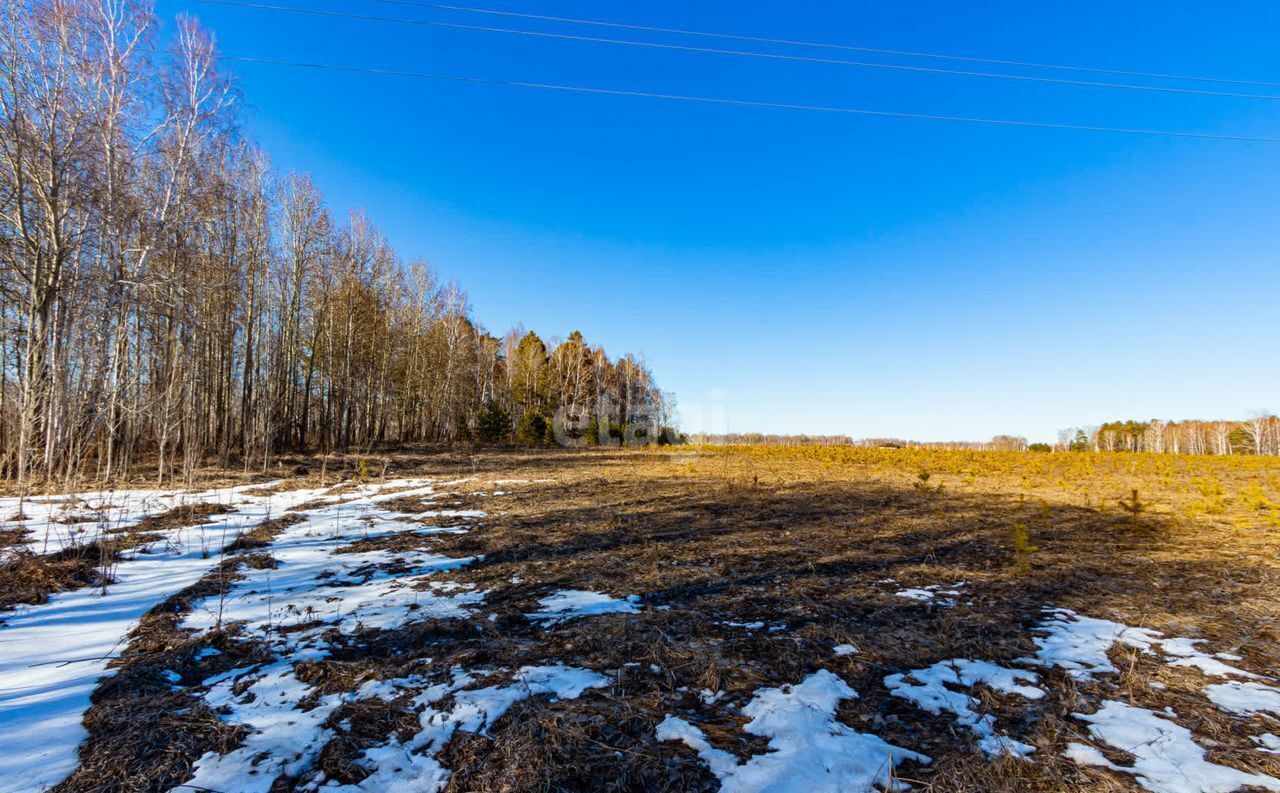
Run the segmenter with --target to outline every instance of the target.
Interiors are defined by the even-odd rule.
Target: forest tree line
[[[1071,451],[1140,452],[1225,455],[1234,454],[1280,455],[1280,417],[1260,412],[1243,421],[1213,420],[1166,421],[1162,420],[1136,421],[1111,421],[1095,426],[1068,428],[1060,431],[1056,449]]]
[[[1261,412],[1244,421],[1160,420],[1138,421],[1113,421],[1094,426],[1072,427],[1060,430],[1056,443],[1030,442],[1024,436],[998,435],[987,441],[949,441],[921,442],[889,437],[856,439],[846,435],[796,435],[753,433],[716,434],[695,434],[690,436],[691,442],[714,444],[851,446],[882,448],[933,448],[952,451],[1078,452],[1082,451],[1228,455],[1280,455],[1280,417]]]
[[[24,483],[38,477],[114,479],[145,460],[165,480],[207,462],[266,466],[281,451],[362,448],[398,442],[518,439],[527,443],[652,441],[671,408],[642,361],[630,355],[614,360],[577,333],[555,344],[518,329],[498,338],[477,325],[465,294],[421,260],[404,262],[369,219],[357,211],[344,222],[334,216],[307,175],[273,173],[266,156],[240,133],[235,81],[219,64],[213,39],[196,21],[181,16],[162,48],[150,4],[133,0],[0,0],[5,4],[0,46],[0,477]]]
[[[1055,442],[1029,442],[1024,436],[998,435],[987,441],[961,442],[914,442],[891,439],[870,439],[854,442],[859,445],[939,448],[952,450],[1059,452],[1135,452],[1224,455],[1238,454],[1280,455],[1280,417],[1260,412],[1243,421],[1215,420],[1183,420],[1111,421],[1098,425],[1065,428],[1059,431]]]

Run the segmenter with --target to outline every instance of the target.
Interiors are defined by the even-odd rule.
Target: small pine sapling
[[[1139,496],[1139,492],[1137,488],[1133,488],[1128,499],[1119,499],[1117,500],[1120,507],[1129,514],[1131,525],[1136,526],[1140,525],[1140,515],[1149,508],[1149,504],[1140,500]]]
[[[1015,562],[1015,569],[1018,574],[1024,574],[1029,571],[1031,554],[1038,550],[1038,546],[1031,545],[1029,539],[1029,533],[1024,523],[1016,522],[1011,531]]]

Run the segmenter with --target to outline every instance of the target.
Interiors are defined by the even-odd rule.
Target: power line
[[[1077,80],[1072,79],[949,69],[933,67],[878,63],[819,57],[756,52],[639,41],[454,23],[432,20],[409,19],[348,12],[274,5],[242,0],[196,0],[202,3],[269,11],[363,20],[384,23],[413,25],[510,34],[533,37],[586,42],[774,60],[792,61],[909,72],[940,74],[1088,87],[1275,101],[1280,99],[1277,95],[1214,91],[1200,89]]]
[[[1101,126],[914,113],[831,106],[698,96],[511,80],[411,71],[242,56],[223,56],[224,60],[239,62],[379,75],[522,88],[722,105],[821,112],[889,118],[942,121],[1004,126],[1225,141],[1277,144],[1280,138]]]
[[[1272,82],[1114,69],[946,54],[933,52],[876,48],[843,44],[756,36],[624,23],[610,21],[556,16],[408,0],[372,0],[387,4],[573,24],[608,27],[641,31],[783,45],[821,48],[907,57],[925,58],[1018,67],[1052,69],[1119,76],[1206,82],[1280,88],[1280,82]]]

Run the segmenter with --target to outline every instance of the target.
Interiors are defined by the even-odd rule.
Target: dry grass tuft
[[[41,554],[29,545],[25,533],[12,530],[7,533],[10,544],[0,543],[7,551],[0,564],[0,612],[25,604],[44,604],[52,593],[88,586],[102,586],[110,583],[112,566],[124,552],[157,540],[161,531],[208,522],[210,517],[232,511],[223,505],[195,502],[175,507],[157,515],[145,517],[135,525],[119,528],[106,528],[85,542],[53,553]]]

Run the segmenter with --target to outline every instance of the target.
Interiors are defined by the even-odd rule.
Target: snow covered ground
[[[218,622],[244,621],[249,631],[284,625],[314,613],[319,625],[337,621],[373,625],[402,619],[408,610],[423,607],[422,614],[434,614],[478,596],[462,593],[442,599],[410,589],[415,579],[372,574],[355,585],[354,570],[386,559],[380,554],[331,554],[336,544],[398,531],[430,531],[419,524],[401,523],[376,505],[385,500],[435,494],[435,487],[426,480],[395,480],[332,493],[322,489],[296,489],[255,496],[245,492],[271,490],[273,483],[192,493],[176,491],[113,491],[28,500],[21,512],[32,550],[50,553],[93,538],[94,527],[122,528],[183,504],[214,503],[234,509],[203,524],[166,530],[159,539],[127,553],[112,571],[112,581],[105,587],[87,587],[53,595],[48,602],[6,613],[0,629],[0,721],[6,737],[0,756],[0,792],[36,791],[57,783],[76,767],[78,746],[88,734],[80,723],[97,682],[110,673],[106,664],[119,655],[131,630],[149,609],[197,581],[218,563],[222,548],[244,532],[307,502],[331,502],[307,513],[308,519],[287,529],[271,549],[281,563],[278,570],[254,570],[224,603],[201,603],[188,618],[191,627],[202,630]],[[420,574],[466,562],[423,553],[414,559]],[[56,521],[70,514],[100,516],[83,531]],[[0,499],[0,511],[12,520],[17,514],[17,499]],[[301,650],[306,634],[291,634],[291,650]]]
[[[127,554],[116,566],[109,586],[72,590],[7,615],[0,629],[0,720],[7,738],[0,752],[0,793],[39,791],[59,783],[77,766],[77,747],[88,735],[81,723],[94,689],[144,613],[214,569],[226,544],[264,521],[306,504],[302,519],[287,526],[261,551],[270,554],[271,564],[243,568],[228,592],[196,602],[181,624],[196,636],[228,628],[273,657],[202,680],[193,691],[230,724],[248,728],[239,747],[225,754],[210,753],[199,759],[182,789],[267,792],[280,774],[309,779],[309,787],[331,790],[439,789],[450,775],[434,758],[455,732],[482,732],[516,703],[526,698],[572,699],[607,684],[608,678],[589,670],[557,664],[501,669],[447,669],[448,681],[434,684],[425,677],[367,681],[352,692],[321,694],[298,677],[298,664],[326,658],[336,635],[391,628],[426,619],[469,619],[486,594],[469,586],[434,580],[435,574],[469,564],[471,557],[451,558],[419,546],[380,542],[466,532],[455,525],[484,519],[485,510],[442,509],[401,513],[384,506],[388,502],[442,497],[455,482],[404,479],[337,489],[302,489],[250,496],[265,486],[202,492],[116,491],[28,501],[19,516],[16,499],[0,500],[8,520],[29,530],[29,548],[49,553],[94,539],[93,527],[120,529],[181,504],[218,503],[234,509],[209,523],[166,530],[161,538]],[[334,734],[326,720],[344,703],[406,697],[421,712],[418,736],[369,748],[360,762],[371,772],[359,785],[340,785],[313,768],[318,753]],[[636,599],[565,590],[545,598],[531,619],[548,624],[596,614],[636,612]],[[62,519],[97,515],[81,532]],[[484,685],[481,679],[505,675],[508,681]],[[447,519],[448,526],[430,526],[432,518]],[[210,646],[200,657],[221,654]]]
[[[1212,793],[1216,791],[1230,791],[1247,786],[1280,792],[1280,780],[1263,774],[1249,773],[1205,760],[1205,750],[1194,741],[1191,731],[1173,721],[1173,714],[1158,713],[1116,701],[1106,701],[1095,713],[1075,715],[1089,724],[1089,733],[1104,744],[1131,754],[1135,758],[1131,767],[1113,763],[1094,747],[1074,742],[1068,745],[1067,755],[1081,764],[1099,766],[1134,775],[1145,789],[1166,793]]]
[[[267,520],[295,511],[223,592],[195,601],[179,624],[214,671],[194,676],[165,672],[173,690],[204,704],[238,734],[232,746],[191,758],[190,775],[174,788],[267,793],[282,775],[299,791],[441,790],[453,775],[445,748],[463,736],[484,736],[518,704],[614,697],[617,675],[645,670],[662,676],[659,664],[629,660],[621,669],[595,668],[536,650],[545,637],[599,620],[663,619],[672,605],[638,594],[572,587],[569,580],[537,584],[513,612],[537,662],[477,660],[441,663],[420,656],[392,675],[369,667],[338,683],[315,671],[320,664],[360,663],[365,642],[422,624],[449,623],[450,630],[502,635],[494,602],[505,590],[529,587],[520,574],[481,586],[456,577],[484,561],[478,554],[440,552],[442,540],[484,530],[488,507],[459,509],[449,500],[462,482],[413,478],[322,489],[272,490],[272,485],[204,491],[116,491],[28,500],[0,499],[0,520],[28,530],[27,550],[51,554],[182,505],[211,502],[231,509],[196,525],[161,530],[158,538],[125,554],[106,586],[75,589],[5,614],[0,632],[0,793],[40,792],[76,770],[90,697],[146,612],[215,569],[227,544]],[[902,790],[898,766],[926,775],[935,758],[879,733],[877,720],[854,728],[841,710],[865,700],[869,685],[907,719],[954,724],[947,734],[978,757],[1012,757],[1028,763],[1053,760],[1101,770],[1155,793],[1222,793],[1247,786],[1280,792],[1280,779],[1210,759],[1208,742],[1173,707],[1141,708],[1116,685],[1120,650],[1198,681],[1190,698],[1239,724],[1259,758],[1280,752],[1280,681],[1238,665],[1244,659],[1199,640],[1050,607],[1028,637],[1035,653],[1020,659],[947,657],[887,668],[859,681],[846,673],[864,663],[859,644],[826,640],[820,653],[801,661],[804,672],[778,685],[733,686],[732,669],[715,682],[683,687],[644,728],[655,746],[683,754],[718,779],[722,790],[741,793]],[[334,775],[322,755],[349,732],[349,713],[364,707],[396,716],[397,724],[360,743],[349,773]],[[975,584],[961,582],[892,590],[904,610],[956,613]],[[1069,737],[1051,746],[1030,733],[1042,714],[1060,703],[1064,684],[1073,689]],[[707,617],[749,642],[787,633],[786,625]],[[482,502],[508,493],[492,489],[466,495]],[[495,486],[538,486],[530,480],[493,480]]]
[[[133,490],[95,491],[53,496],[33,496],[21,501],[15,497],[0,498],[0,522],[7,527],[24,529],[27,533],[26,549],[39,554],[50,554],[95,540],[104,532],[116,532],[138,524],[142,519],[185,505],[213,504],[236,508],[275,501],[279,510],[287,509],[292,502],[286,492],[257,497],[245,491],[270,490],[280,482],[264,483],[199,491],[169,490]],[[312,491],[293,491],[300,494]]]
[[[847,683],[828,670],[818,670],[793,686],[760,689],[740,713],[750,719],[742,728],[745,732],[769,739],[769,752],[741,761],[731,753],[712,747],[699,727],[672,714],[657,726],[658,739],[681,742],[697,752],[720,782],[725,793],[839,793],[843,791],[867,791],[891,784],[894,766],[908,759],[928,765],[930,757],[890,744],[874,735],[856,731],[834,718],[839,702],[859,696]]]
[[[980,684],[1005,695],[1018,695],[1026,699],[1037,700],[1045,696],[1045,691],[1031,684],[1039,680],[1035,674],[1024,670],[1010,669],[989,662],[964,659],[952,659],[937,663],[927,668],[887,676],[883,682],[893,695],[909,700],[927,712],[938,714],[945,711],[953,715],[959,724],[968,728],[978,737],[980,748],[990,756],[1010,755],[1024,757],[1034,752],[1034,747],[1000,734],[992,715],[980,713],[978,699],[955,689],[973,687]]]
[[[231,507],[237,511],[215,517],[210,523],[166,531],[162,539],[130,552],[114,569],[114,581],[104,587],[83,588],[53,595],[47,603],[3,614],[5,622],[0,628],[0,720],[6,740],[0,754],[0,791],[33,791],[60,781],[77,765],[76,749],[87,734],[80,722],[96,683],[107,673],[107,662],[118,654],[127,636],[146,610],[198,580],[217,563],[220,549],[242,532],[316,495],[313,491],[300,490],[251,497],[238,488],[195,494],[135,491],[80,495],[80,500],[110,513],[109,525],[131,524],[181,503],[213,502]],[[48,502],[33,508],[30,502],[24,510],[37,545],[52,552],[74,541],[62,526],[50,523],[49,514],[65,505]],[[5,500],[0,509],[16,508],[16,500]]]
[[[639,597],[634,595],[623,598],[615,598],[605,594],[595,592],[578,590],[563,590],[540,600],[541,610],[527,615],[529,619],[547,625],[553,625],[577,617],[613,613],[637,613]]]
[[[1158,712],[1114,700],[1103,700],[1095,711],[1074,714],[1075,718],[1087,723],[1089,734],[1101,744],[1130,754],[1136,761],[1128,766],[1111,762],[1094,746],[1078,742],[1070,742],[1065,755],[1083,765],[1098,766],[1133,775],[1142,788],[1159,793],[1223,793],[1247,786],[1280,791],[1280,779],[1209,762],[1190,730],[1177,723],[1177,713],[1168,707]],[[1209,678],[1237,677],[1255,680],[1263,676],[1222,663],[1222,658],[1237,658],[1224,652],[1212,657],[1195,647],[1202,642],[1181,637],[1165,638],[1160,632],[1101,619],[1086,617],[1065,609],[1053,609],[1040,627],[1040,636],[1035,639],[1039,651],[1031,663],[1065,669],[1075,679],[1085,681],[1117,672],[1107,653],[1115,644],[1124,645],[1162,660],[1170,666],[1192,668]],[[1256,713],[1280,705],[1280,688],[1259,682],[1232,681],[1207,685],[1202,695],[1223,710],[1241,714]],[[1268,738],[1260,735],[1256,740],[1260,752],[1267,752]]]
[[[225,714],[228,722],[247,726],[252,730],[241,748],[224,755],[202,756],[188,785],[212,790],[267,791],[279,773],[297,777],[309,772],[317,754],[332,734],[322,724],[341,703],[373,693],[370,688],[358,693],[319,695],[297,678],[294,664],[326,657],[333,630],[342,635],[365,629],[387,629],[413,620],[466,617],[484,595],[463,587],[432,587],[431,574],[468,564],[469,558],[450,558],[423,549],[355,551],[351,544],[409,534],[423,536],[453,531],[406,520],[406,516],[380,506],[388,500],[435,495],[434,487],[402,482],[389,484],[389,495],[367,490],[360,498],[309,511],[305,520],[290,526],[268,547],[276,565],[248,571],[226,597],[209,598],[195,606],[183,626],[204,632],[222,625],[238,625],[246,635],[260,638],[276,657],[273,661],[227,672],[204,682],[204,700]],[[383,687],[395,691],[411,685],[412,681],[390,681]],[[442,517],[442,510],[416,514],[416,518]],[[470,511],[467,517],[482,517],[484,512]],[[300,708],[311,697],[310,708]]]

